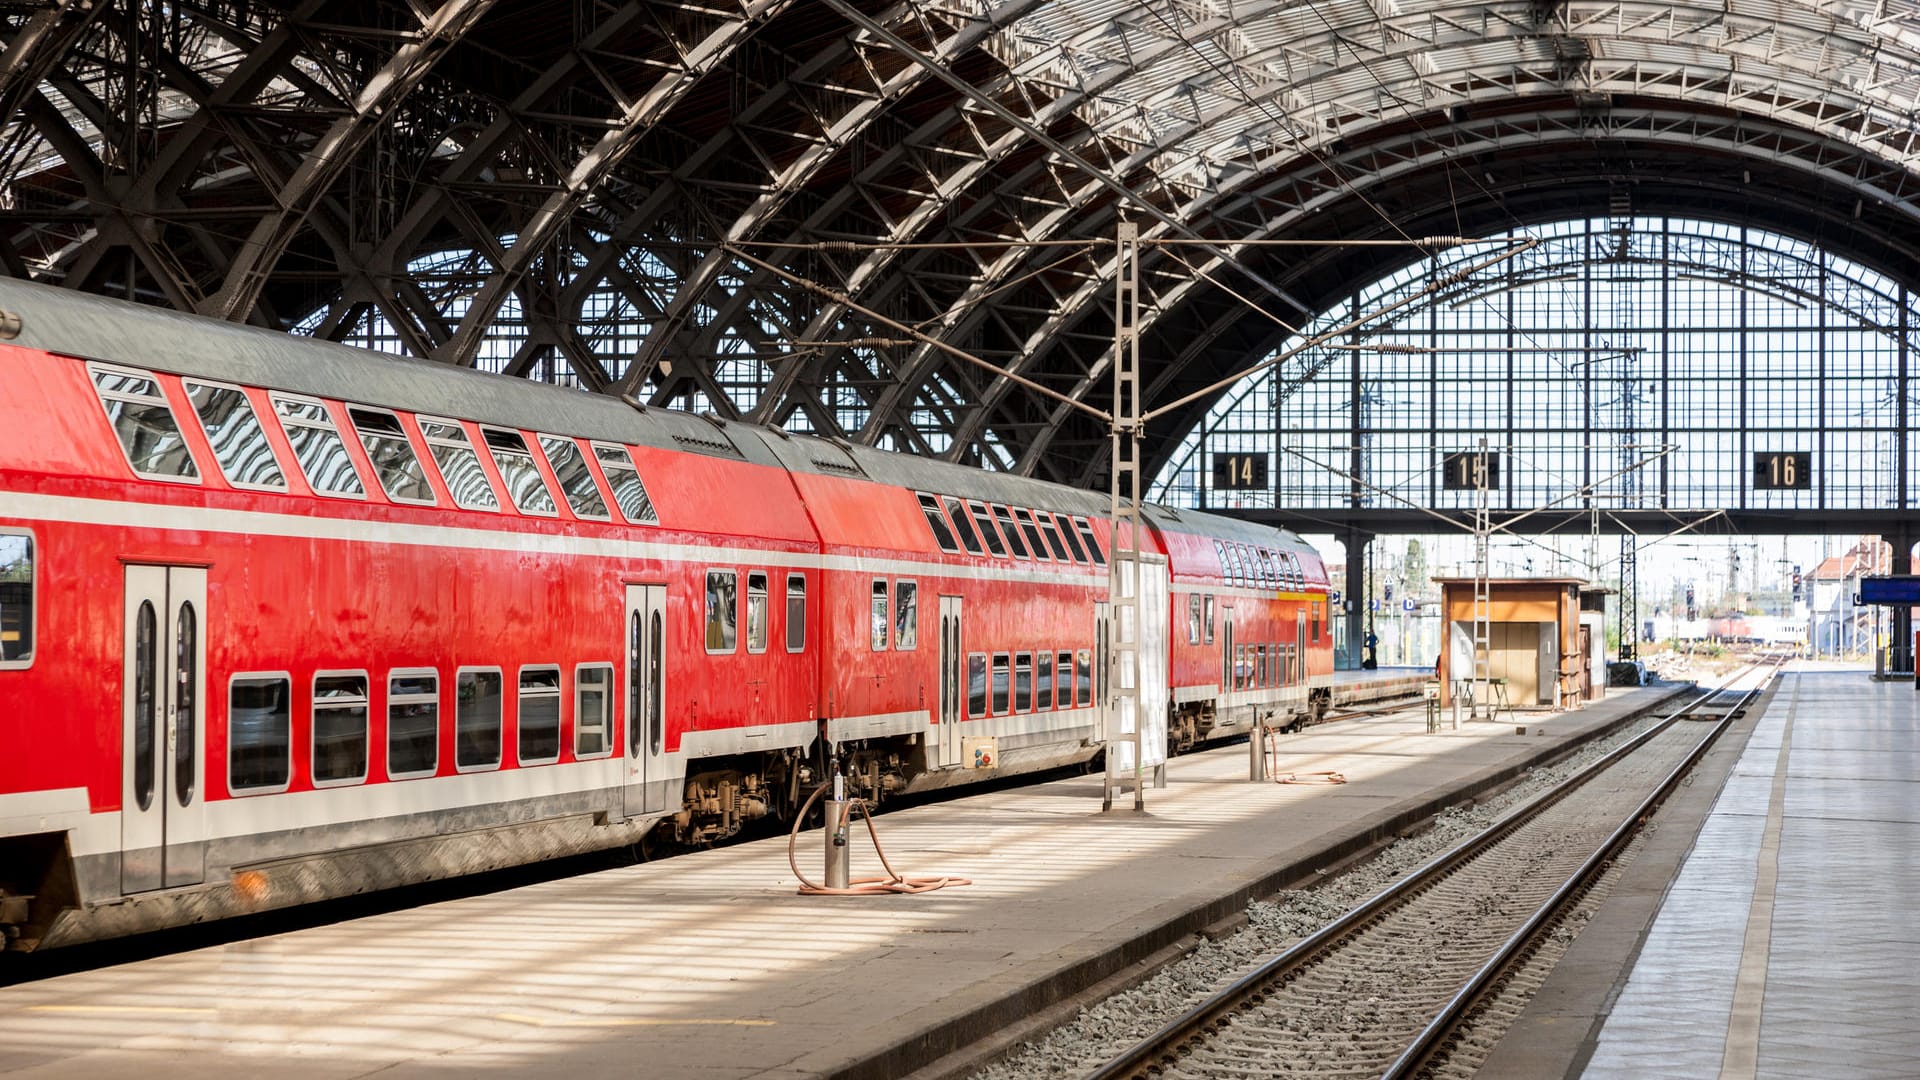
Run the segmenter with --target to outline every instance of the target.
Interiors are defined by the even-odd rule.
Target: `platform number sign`
[[[1215,453],[1212,458],[1213,474],[1213,488],[1217,490],[1266,490],[1269,485],[1269,467],[1268,456],[1264,453]]]
[[[1753,453],[1753,488],[1757,490],[1812,490],[1813,454],[1809,451],[1766,451]]]
[[[1499,452],[1488,451],[1484,455],[1485,475],[1483,484],[1476,473],[1482,456],[1478,451],[1460,451],[1446,454],[1443,460],[1443,490],[1476,490],[1483,486],[1490,490],[1499,489]]]

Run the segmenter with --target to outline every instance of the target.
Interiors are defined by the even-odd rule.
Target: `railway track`
[[[1606,869],[1649,814],[1766,684],[1764,676],[1747,692],[1725,689],[1763,668],[1756,664],[1690,702],[1658,724],[1214,994],[1089,1074],[1092,1080],[1138,1077],[1404,1077],[1448,1074],[1453,1046],[1485,1040],[1457,1038],[1457,1032]]]

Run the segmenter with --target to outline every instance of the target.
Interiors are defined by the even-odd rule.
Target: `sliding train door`
[[[204,807],[206,576],[205,568],[132,566],[125,567],[124,640],[122,694],[123,732],[123,777],[121,883],[123,892],[132,893],[200,883],[204,878],[206,834]]]
[[[665,585],[627,585],[625,602],[626,748],[623,787],[624,811],[629,818],[665,810],[667,801],[664,738],[664,699],[666,636],[664,622],[666,592]]]

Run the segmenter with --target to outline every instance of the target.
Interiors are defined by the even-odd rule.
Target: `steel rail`
[[[1597,878],[1685,776],[1768,684],[1764,680],[1743,696],[1574,872],[1496,952],[1469,979],[1382,1075],[1382,1080],[1401,1080],[1425,1065],[1447,1033],[1460,1023],[1500,972],[1507,967],[1524,948]]]
[[[1383,913],[1484,852],[1692,712],[1721,695],[1729,685],[1759,664],[1740,669],[1722,685],[1684,704],[1644,732],[1591,763],[1586,769],[1509,813],[1484,830],[1435,858],[1183,1013],[1087,1075],[1087,1080],[1108,1080],[1156,1076],[1176,1059],[1186,1044],[1215,1030],[1245,1004],[1258,1001],[1264,989],[1310,963],[1331,944],[1373,921]]]

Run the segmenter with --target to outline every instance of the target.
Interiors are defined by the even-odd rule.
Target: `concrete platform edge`
[[[1656,831],[1477,1073],[1476,1080],[1538,1080],[1545,1077],[1579,1077],[1595,1048],[1598,1034],[1639,956],[1666,895],[1693,847],[1726,781],[1742,755],[1749,738],[1774,701],[1780,685],[1778,679],[1701,760],[1687,783],[1656,811]]]
[[[1148,932],[1072,962],[1023,987],[957,1015],[942,1018],[882,1050],[822,1074],[829,1080],[886,1080],[933,1066],[941,1059],[994,1036],[1245,909],[1248,903],[1295,885],[1453,805],[1479,796],[1508,782],[1530,769],[1546,764],[1619,727],[1699,692],[1692,684],[1676,687],[1610,723],[1553,746],[1552,753],[1468,776],[1453,787],[1385,809],[1315,855],[1276,865],[1253,881],[1215,899],[1170,914]]]

